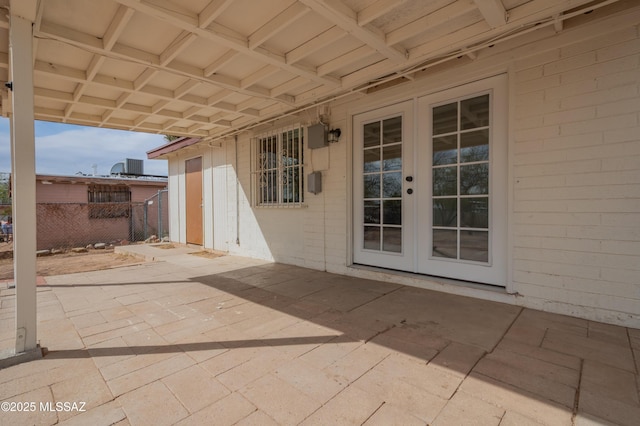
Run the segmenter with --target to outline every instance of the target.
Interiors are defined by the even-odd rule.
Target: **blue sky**
[[[165,143],[164,136],[137,132],[133,132],[46,122],[36,121],[35,126],[36,148],[36,174],[74,175],[79,172],[87,174],[93,173],[93,164],[97,166],[97,175],[108,175],[114,164],[127,158],[140,159],[144,160],[144,173],[152,175],[167,175],[167,160],[147,160],[146,152]],[[10,149],[10,133],[9,120],[5,118],[0,118],[0,172],[11,172]]]

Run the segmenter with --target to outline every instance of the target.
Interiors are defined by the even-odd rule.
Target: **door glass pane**
[[[457,167],[445,167],[441,168],[437,168],[433,169],[433,196],[446,196],[457,195]]]
[[[482,163],[480,164],[475,164],[463,166],[460,167],[460,195],[469,195],[488,194],[489,173],[488,163]]]
[[[452,199],[434,199],[433,204],[433,226],[452,227],[457,227],[457,197]]]
[[[397,145],[385,146],[383,149],[383,171],[401,170],[402,166],[401,153],[402,155],[402,146],[398,144]]]
[[[387,224],[402,225],[402,200],[385,200],[383,206],[383,223]]]
[[[376,148],[364,150],[364,173],[371,172],[376,172],[380,171],[380,150],[377,146]]]
[[[461,154],[460,162],[464,163],[469,162],[485,161],[489,160],[489,131],[485,129],[461,134],[460,136]]]
[[[488,94],[461,101],[461,105],[460,109],[461,113],[461,126],[462,130],[480,127],[485,127],[489,125],[489,95]]]
[[[398,227],[383,227],[383,249],[384,251],[400,253],[402,250],[402,228]]]
[[[364,175],[364,198],[380,198],[380,174],[373,174],[371,175]]]
[[[464,228],[479,228],[488,229],[488,197],[482,198],[461,198],[461,221],[460,226]]]
[[[432,256],[479,262],[488,262],[489,220],[489,166],[490,158],[489,151],[491,130],[490,126],[490,96],[486,94],[432,108],[432,163],[433,167],[432,210],[432,239],[433,243]]]
[[[380,250],[380,227],[368,226],[364,226],[364,243],[363,245],[364,249],[375,250]]]
[[[457,135],[448,135],[450,136],[437,137],[433,139],[433,165],[442,165],[456,163],[458,151],[457,146]]]
[[[402,196],[402,178],[401,173],[397,172],[383,174],[383,198],[393,198]]]
[[[364,223],[371,224],[380,224],[380,200],[366,200],[364,203]]]
[[[488,232],[480,231],[472,231],[460,230],[460,259],[481,262],[488,262]]]
[[[403,117],[399,116],[384,120],[383,125],[383,144],[387,144],[394,143],[402,141],[402,118]]]
[[[458,130],[458,106],[456,102],[449,104],[433,108],[433,135],[439,135],[454,132]]]
[[[433,229],[433,241],[432,256],[437,257],[457,259],[457,230],[443,230]]]
[[[373,146],[380,145],[380,122],[375,122],[364,125],[364,148]]]
[[[364,136],[363,161],[363,197],[363,225],[364,235],[363,248],[370,250],[387,251],[397,253],[402,253],[402,198],[403,194],[402,165],[402,115],[363,125]],[[377,225],[387,225],[382,227]]]

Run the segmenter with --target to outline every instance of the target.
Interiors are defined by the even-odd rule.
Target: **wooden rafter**
[[[504,6],[501,0],[474,0],[483,17],[492,28],[497,28],[501,26],[506,24],[507,20],[507,14]]]
[[[407,0],[379,0],[374,3],[358,12],[357,15],[357,19],[358,25],[363,26],[386,14],[396,8],[407,2]]]
[[[407,57],[407,52],[403,49],[394,47],[387,44],[386,35],[380,31],[368,26],[360,26],[357,19],[357,13],[339,0],[299,0],[309,7],[315,12],[343,29],[361,41],[379,52],[390,60],[397,63],[401,63],[405,61]]]
[[[332,86],[338,86],[339,80],[326,76],[320,77],[312,70],[292,64],[287,64],[284,57],[280,54],[269,51],[263,47],[257,48],[250,48],[248,38],[236,32],[213,22],[206,28],[199,28],[199,19],[197,15],[172,3],[170,8],[162,7],[166,0],[114,0],[120,3],[173,25],[178,28],[196,33],[200,37],[210,40],[268,64],[274,65],[293,74],[298,75]]]
[[[227,7],[234,1],[232,0],[213,0],[199,13],[198,18],[198,28],[205,28],[215,20],[218,16],[222,14]]]
[[[455,2],[440,9],[431,14],[422,17],[387,34],[387,42],[392,45],[398,44],[404,41],[439,27],[446,26],[450,26],[453,21],[462,16],[477,10],[476,6],[472,0],[462,0],[464,1]]]
[[[165,66],[175,59],[182,51],[188,47],[191,43],[197,39],[196,35],[187,31],[182,31],[180,35],[160,54],[160,65]]]
[[[103,46],[105,50],[111,50],[123,31],[129,21],[134,14],[134,10],[121,5],[118,9],[108,28],[103,37]]]
[[[348,35],[341,29],[334,26],[315,37],[303,43],[294,49],[286,53],[286,62],[292,64],[300,61],[319,50],[327,46],[337,42]]]
[[[160,56],[128,46],[116,43],[111,51],[105,51],[100,40],[88,34],[55,24],[43,23],[41,28],[40,35],[68,43],[98,54],[140,64],[148,67],[193,79],[227,88],[252,96],[269,97],[269,90],[256,88],[246,89],[242,88],[239,80],[228,77],[216,75],[205,77],[204,70],[174,60],[168,64],[162,65]],[[278,98],[277,101],[289,102],[283,98]]]
[[[266,23],[260,28],[248,37],[248,46],[252,50],[261,45],[270,38],[287,28],[292,22],[301,17],[311,10],[302,4],[297,2],[287,8],[275,17]]]

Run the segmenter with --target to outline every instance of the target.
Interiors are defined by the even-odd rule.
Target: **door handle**
[[[405,180],[408,182],[412,182],[413,181],[413,177],[411,176],[406,176]]]
[[[412,188],[408,188],[410,189],[407,189],[407,194],[411,194],[413,193],[413,189]]]

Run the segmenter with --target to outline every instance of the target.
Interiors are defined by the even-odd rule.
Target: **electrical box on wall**
[[[308,147],[311,149],[315,149],[324,147],[328,146],[328,137],[327,133],[328,129],[326,125],[322,123],[318,123],[310,126],[308,126]]]
[[[322,176],[321,172],[317,171],[308,175],[307,179],[308,187],[308,192],[315,194],[321,193],[322,189]]]

